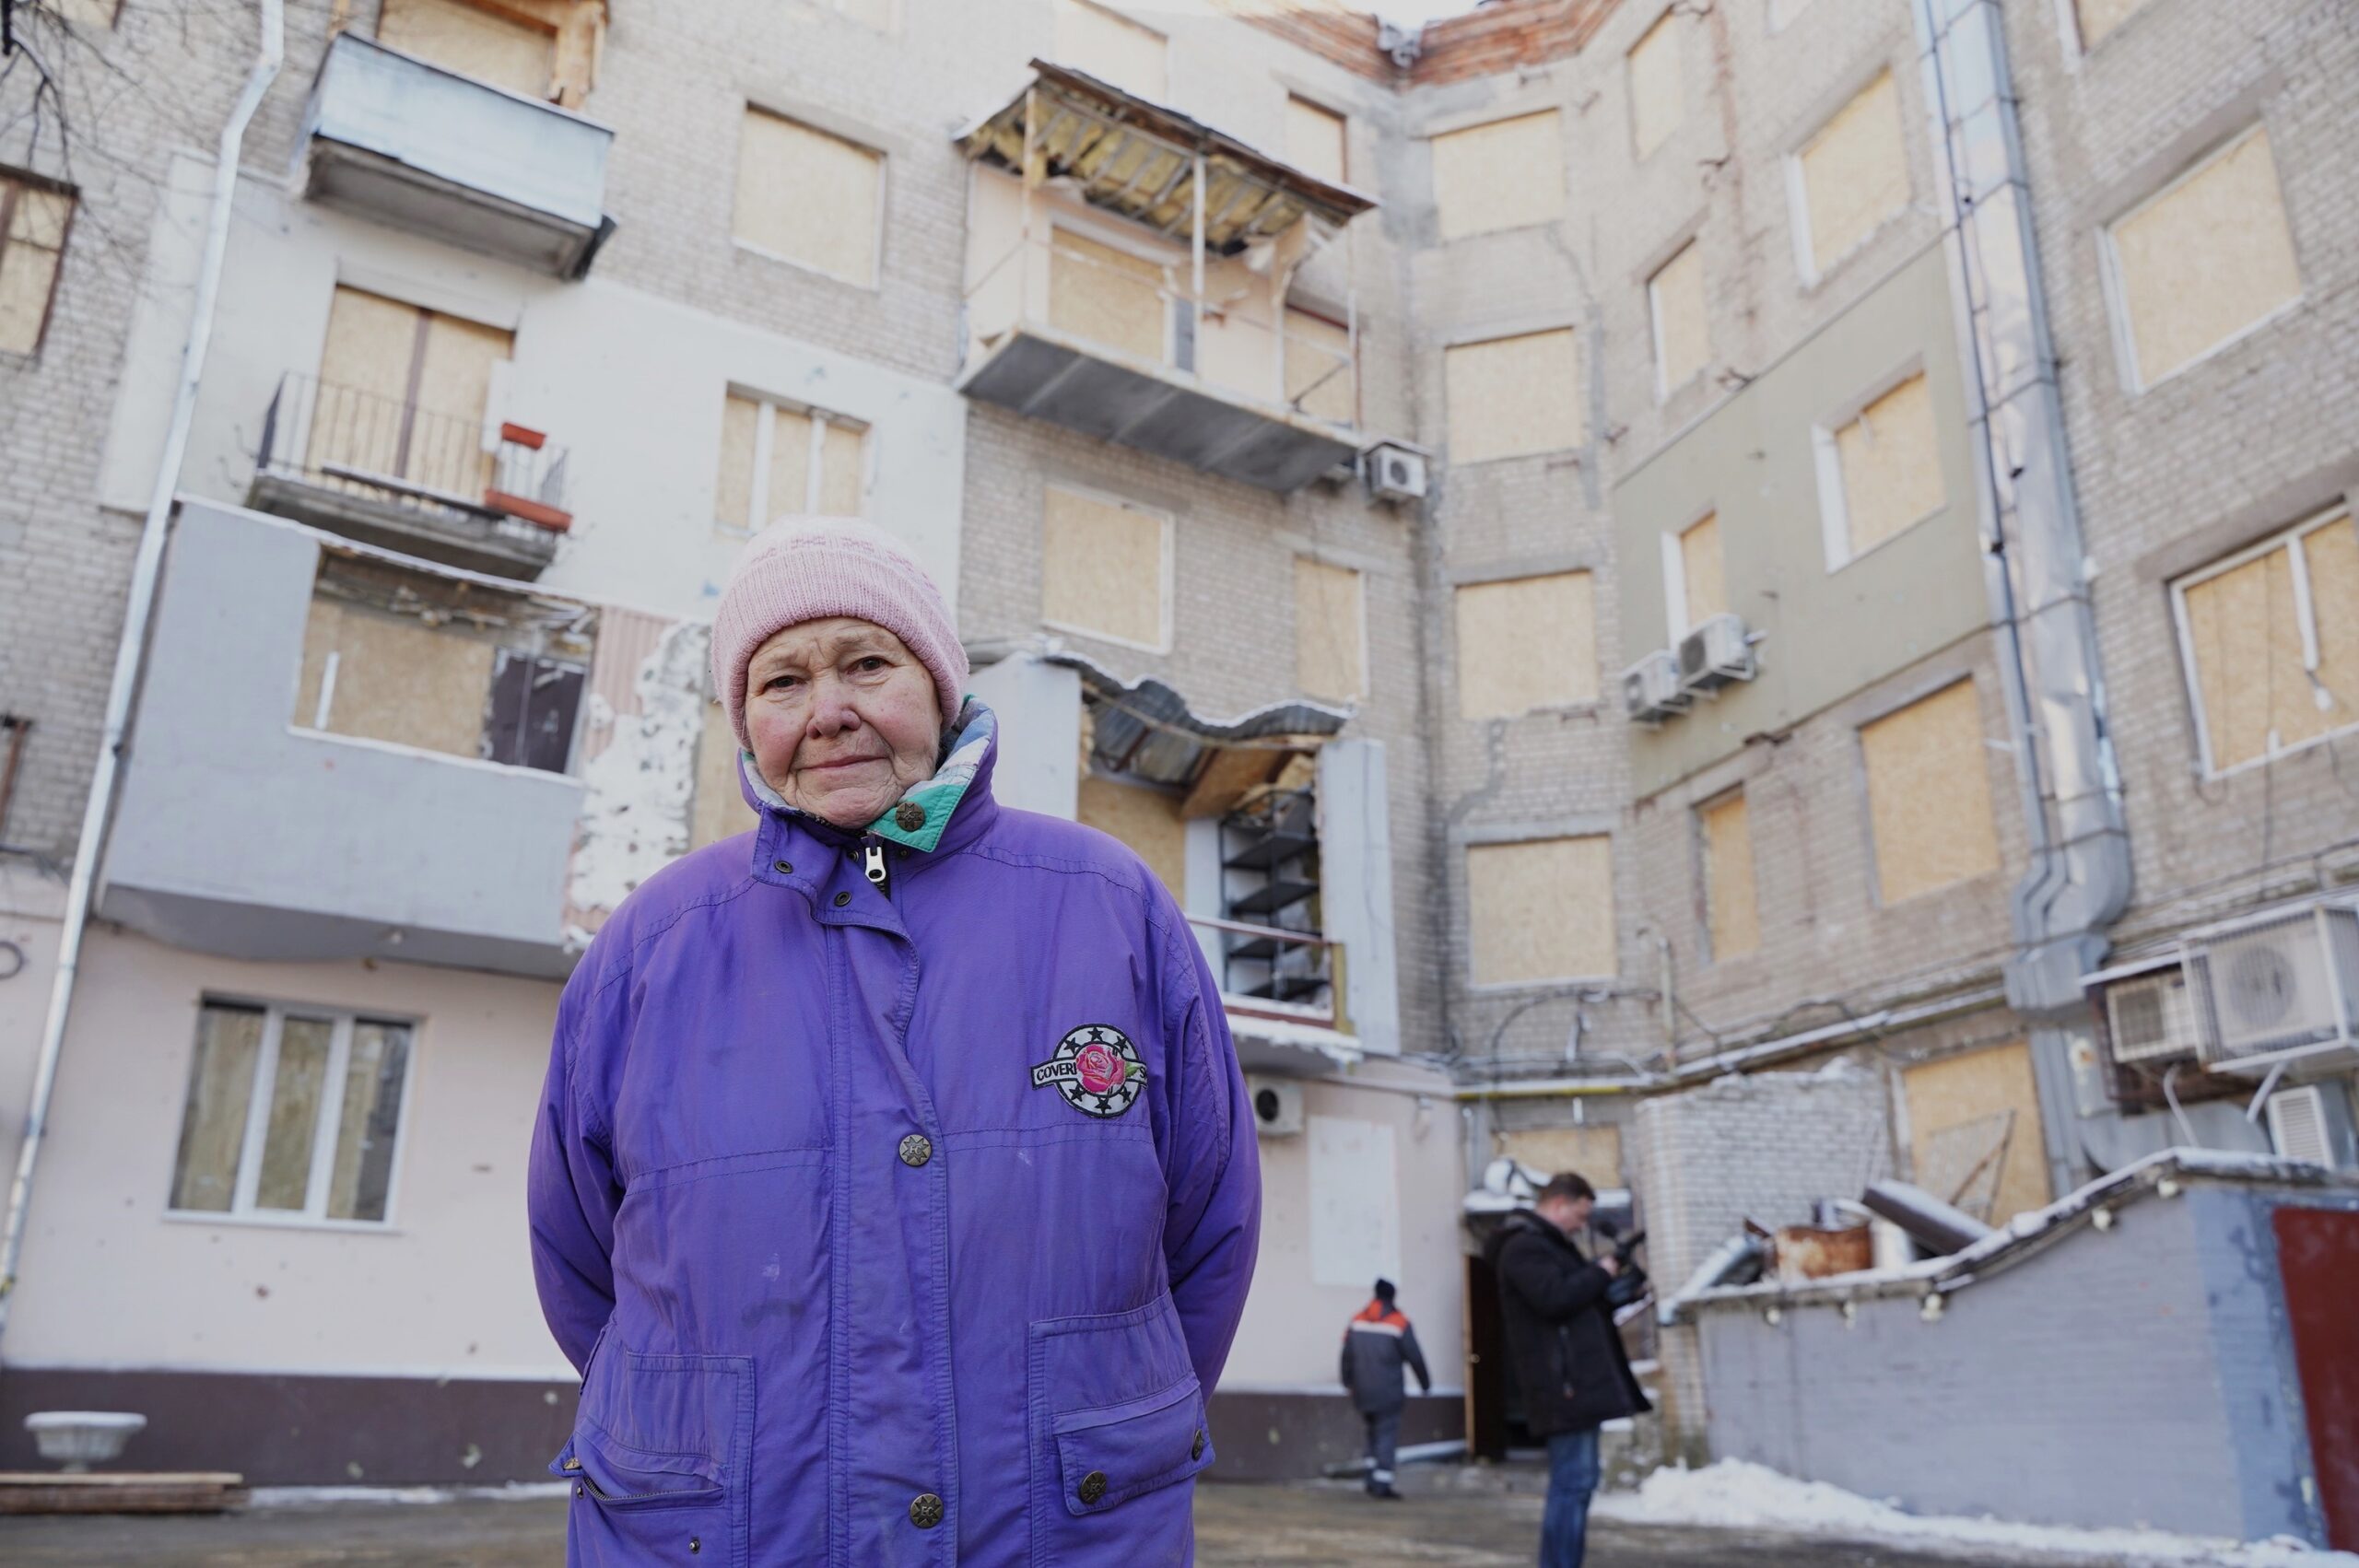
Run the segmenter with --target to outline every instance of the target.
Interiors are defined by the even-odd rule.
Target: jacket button
[[[910,1515],[912,1523],[919,1528],[931,1529],[940,1524],[945,1515],[945,1504],[938,1495],[929,1492],[921,1494],[910,1504]]]
[[[921,1167],[928,1164],[932,1156],[933,1147],[929,1139],[921,1134],[910,1134],[901,1141],[898,1147],[898,1157],[904,1164],[913,1168]]]
[[[1206,1437],[1203,1429],[1198,1429],[1194,1435],[1191,1446],[1191,1460],[1201,1460],[1206,1445]]]
[[[774,861],[774,868],[780,875],[789,875],[792,873],[793,868],[791,862],[783,859]]]
[[[1092,1470],[1080,1481],[1077,1492],[1080,1501],[1086,1504],[1095,1504],[1105,1495],[1108,1485],[1108,1479],[1102,1471]]]
[[[691,1536],[688,1542],[688,1550],[691,1555],[700,1554],[700,1538]]]
[[[851,900],[851,895],[848,892],[838,892],[834,896],[833,901],[835,907],[839,908],[848,907]]]

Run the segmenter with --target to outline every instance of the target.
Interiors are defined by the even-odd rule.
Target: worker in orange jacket
[[[1396,1500],[1402,1495],[1393,1485],[1399,1428],[1406,1399],[1404,1368],[1414,1371],[1423,1392],[1431,1392],[1432,1381],[1410,1320],[1395,1305],[1396,1288],[1391,1281],[1380,1278],[1374,1284],[1374,1298],[1348,1324],[1341,1354],[1340,1375],[1364,1422],[1369,1467],[1367,1488],[1371,1496]]]

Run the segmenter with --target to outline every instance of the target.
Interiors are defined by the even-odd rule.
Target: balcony
[[[1372,200],[1290,168],[1195,122],[1080,74],[1035,61],[1035,81],[1012,102],[958,138],[974,169],[967,276],[965,362],[955,385],[967,395],[1267,489],[1288,493],[1352,458],[1362,443],[1356,414],[1356,316],[1349,302],[1313,310],[1292,297],[1296,272]]]
[[[449,415],[295,373],[284,376],[263,418],[261,447],[248,500],[252,507],[394,551],[488,575],[530,580],[549,564],[572,519],[565,505],[567,454],[538,432],[517,425]]]
[[[566,278],[584,276],[614,222],[603,210],[605,166],[613,132],[565,110],[496,88],[417,59],[351,32],[341,32],[329,44],[306,111],[300,183],[307,196],[394,226]]]

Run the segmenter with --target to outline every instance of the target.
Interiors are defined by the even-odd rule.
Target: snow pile
[[[2202,1564],[2209,1568],[2359,1568],[2359,1555],[2318,1550],[2287,1538],[2251,1546],[2144,1529],[2097,1529],[2016,1523],[1989,1518],[1915,1515],[1825,1483],[1797,1480],[1756,1464],[1725,1459],[1698,1471],[1667,1468],[1652,1472],[1634,1492],[1600,1493],[1592,1508],[1597,1515],[1620,1522],[1766,1530],[1933,1548],[1960,1546],[2035,1554],[2053,1560],[2091,1560],[2138,1564]]]
[[[497,1486],[457,1487],[423,1485],[402,1487],[330,1486],[297,1486],[252,1489],[248,1505],[256,1508],[298,1508],[355,1504],[439,1504],[463,1501],[503,1501],[530,1502],[563,1498],[570,1492],[569,1484],[559,1480],[544,1482],[512,1482]]]

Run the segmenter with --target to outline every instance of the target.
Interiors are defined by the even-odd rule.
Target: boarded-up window
[[[1308,696],[1337,700],[1356,699],[1366,693],[1363,578],[1358,571],[1297,556],[1294,562],[1297,686]]]
[[[1643,159],[1674,133],[1684,115],[1682,46],[1678,10],[1674,7],[1661,17],[1631,50],[1627,60],[1634,157]]]
[[[707,704],[696,759],[697,771],[689,847],[694,849],[757,826],[757,819],[745,800],[740,763],[741,746],[728,721],[726,709],[718,702]]]
[[[68,189],[28,174],[0,171],[0,352],[25,355],[36,353],[43,337],[76,198]]]
[[[1617,968],[1611,839],[1604,834],[1468,847],[1467,868],[1473,980],[1478,986],[1610,977]]]
[[[1591,1123],[1588,1125],[1496,1130],[1493,1136],[1493,1157],[1510,1157],[1532,1172],[1549,1176],[1569,1173],[1581,1175],[1599,1189],[1623,1186],[1621,1137],[1618,1126],[1609,1123]]]
[[[2123,320],[2126,323],[2133,386],[2151,385],[2215,349],[2299,298],[2301,284],[2267,133],[2256,126],[2113,226],[2109,233]]]
[[[1996,870],[1999,860],[1981,718],[1974,683],[1965,679],[1861,728],[1860,736],[1881,903],[1888,906]]]
[[[1718,520],[1715,513],[1700,520],[1680,533],[1677,544],[1680,570],[1680,610],[1684,616],[1683,632],[1729,609]]]
[[[1566,203],[1563,138],[1556,111],[1550,111],[1487,123],[1432,137],[1433,172],[1439,234],[1443,241],[1555,220],[1564,215]]]
[[[1285,315],[1286,338],[1285,352],[1287,397],[1299,411],[1345,426],[1356,423],[1356,403],[1350,335],[1347,326],[1304,310],[1289,307]]]
[[[1076,820],[1110,835],[1138,854],[1174,896],[1184,905],[1186,894],[1185,824],[1180,797],[1145,787],[1118,783],[1102,778],[1086,777],[1078,782]]]
[[[481,755],[497,646],[491,640],[318,596],[307,620],[301,671],[291,722],[300,728],[383,741],[468,758]]]
[[[1755,871],[1746,798],[1740,790],[1701,807],[1697,813],[1706,920],[1711,958],[1718,962],[1751,954],[1760,947]]]
[[[1168,98],[1168,42],[1164,35],[1083,0],[1055,0],[1055,60],[1129,92],[1161,103]]]
[[[1657,396],[1663,399],[1699,374],[1709,360],[1710,346],[1700,247],[1691,242],[1654,275],[1648,287],[1657,368]]]
[[[1821,129],[1799,153],[1795,181],[1803,274],[1814,280],[1907,204],[1909,184],[1898,90],[1888,71],[1881,75]]]
[[[2147,0],[2075,0],[2075,8],[2083,48],[2093,48],[2145,4]]]
[[[497,367],[510,358],[513,341],[509,332],[340,286],[334,293],[311,423],[307,468],[328,478],[358,484],[372,476],[388,476],[464,501],[479,500],[494,476],[494,456],[486,448],[486,421]]]
[[[1568,328],[1451,346],[1445,351],[1445,386],[1450,457],[1462,463],[1579,447],[1585,435],[1584,401],[1580,394],[1580,359],[1575,330]]]
[[[865,484],[865,431],[860,424],[822,411],[787,405],[733,392],[725,397],[714,515],[716,526],[734,532],[756,532],[780,519],[794,517],[855,517],[863,513]]]
[[[1167,305],[1162,292],[1163,266],[1157,262],[1059,228],[1055,231],[1050,264],[1050,325],[1056,330],[1152,363],[1167,359]]]
[[[1345,182],[1347,166],[1345,117],[1297,96],[1289,95],[1285,102],[1285,140],[1287,159],[1294,167],[1319,179],[1340,184]]]
[[[1831,560],[1837,562],[1861,555],[1940,509],[1945,499],[1931,393],[1927,377],[1919,371],[1874,399],[1822,441],[1830,442],[1835,459],[1831,498]]]
[[[2337,512],[2174,586],[2205,769],[2216,773],[2288,751],[2359,722],[2359,532],[2349,514]]]
[[[2001,1226],[2017,1215],[2044,1206],[2052,1200],[2038,1096],[2028,1045],[2018,1042],[1914,1065],[1903,1070],[1902,1087],[1907,1111],[1914,1184],[1985,1222]]]
[[[1509,718],[1534,708],[1595,701],[1598,691],[1592,577],[1588,571],[1576,571],[1539,577],[1466,585],[1455,591],[1461,716],[1469,719]]]
[[[1168,648],[1168,516],[1107,498],[1051,486],[1046,491],[1043,552],[1042,619],[1049,625],[1153,649]]]
[[[552,95],[556,48],[555,29],[458,0],[383,0],[377,30],[381,43],[473,78],[533,99],[546,99]]]
[[[884,158],[875,151],[757,109],[747,110],[741,126],[733,233],[740,242],[771,255],[862,287],[875,285]]]
[[[111,29],[116,21],[123,0],[50,0],[50,8],[61,18],[77,27],[100,29]]]

